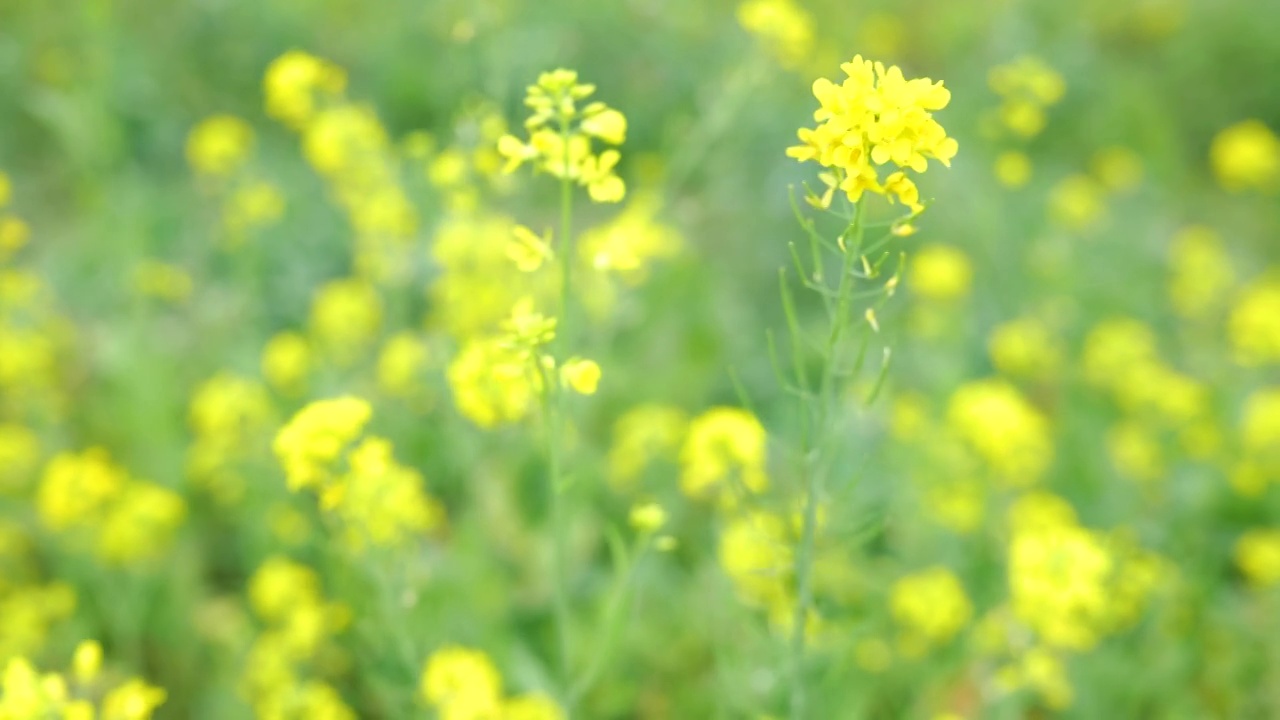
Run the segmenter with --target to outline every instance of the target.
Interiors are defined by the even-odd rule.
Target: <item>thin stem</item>
[[[806,482],[802,531],[794,565],[797,593],[792,621],[790,682],[791,686],[790,720],[802,720],[805,716],[806,694],[803,674],[806,648],[806,627],[809,610],[813,602],[812,575],[818,508],[824,485],[827,437],[821,434],[829,430],[835,402],[833,388],[838,366],[837,352],[849,321],[853,298],[855,260],[860,257],[863,234],[862,218],[863,204],[859,201],[843,238],[852,244],[842,244],[843,258],[837,293],[836,308],[822,358],[823,368],[816,398],[815,418],[812,424],[816,438],[807,433],[801,440],[804,451]],[[806,407],[803,415],[809,416]]]
[[[557,365],[545,376],[544,387],[548,397],[548,447],[549,475],[546,489],[553,540],[552,575],[559,675],[566,690],[566,717],[572,717],[573,696],[567,693],[570,679],[569,599],[567,594],[565,498],[563,438],[567,414],[564,392],[559,383],[558,372],[560,365],[567,359],[573,331],[571,274],[573,253],[572,234],[572,180],[570,176],[569,133],[569,119],[565,116],[560,123],[565,155],[561,184],[561,211],[559,239],[557,251],[560,262],[561,283],[558,322],[553,354]]]

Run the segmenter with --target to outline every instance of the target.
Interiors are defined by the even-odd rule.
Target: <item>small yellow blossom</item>
[[[445,646],[435,651],[427,662],[422,675],[421,692],[427,702],[438,709],[442,720],[485,720],[489,718],[498,718],[502,702],[501,677],[490,659],[482,652],[458,646]]]
[[[791,0],[746,0],[737,7],[737,17],[739,24],[747,31],[757,36],[767,49],[784,67],[796,67],[810,54],[814,43],[814,21],[810,14]]]
[[[1240,293],[1230,311],[1227,332],[1237,362],[1246,366],[1260,366],[1280,363],[1280,273],[1273,272],[1267,274],[1245,287]]]
[[[188,163],[197,173],[216,178],[227,178],[243,166],[251,153],[254,136],[251,126],[241,118],[229,115],[217,115],[204,120],[192,129],[187,139],[186,152]]]
[[[1280,138],[1263,122],[1251,119],[1240,122],[1223,130],[1216,135],[1210,148],[1210,163],[1219,182],[1225,189],[1236,192],[1251,189],[1267,191],[1280,187]]]
[[[264,88],[266,99],[266,110],[268,114],[294,127],[300,127],[310,120],[319,107],[323,106],[326,98],[330,99],[345,90],[346,76],[342,69],[326,61],[301,51],[292,50],[274,60],[267,69],[264,79]]]
[[[1280,584],[1280,528],[1249,530],[1237,540],[1234,549],[1234,556],[1236,563],[1249,581],[1257,587],[1266,587]]]
[[[968,257],[959,249],[948,245],[932,244],[921,248],[911,256],[907,274],[908,285],[917,294],[930,300],[942,301],[961,299],[969,294],[972,278],[972,269]]]
[[[634,506],[631,510],[629,517],[630,525],[642,533],[652,533],[661,528],[666,523],[667,513],[661,506],[653,502]]]
[[[967,624],[973,613],[972,606],[958,578],[946,568],[936,567],[900,578],[894,583],[890,596],[890,608],[895,620],[926,644],[947,642]]]
[[[581,358],[571,358],[564,363],[561,369],[561,376],[563,384],[578,393],[584,395],[591,395],[596,392],[601,376],[601,369],[595,361]]]
[[[1209,319],[1221,311],[1236,280],[1236,273],[1221,237],[1213,229],[1203,226],[1189,226],[1179,231],[1173,240],[1170,252],[1169,296],[1175,310],[1184,318],[1198,320]]]
[[[768,483],[765,465],[766,455],[766,433],[757,418],[748,411],[721,406],[704,412],[689,423],[687,435],[680,453],[681,474],[680,488],[689,497],[704,498],[715,495],[730,500],[741,492],[757,493],[763,491]]]
[[[997,156],[994,167],[994,172],[997,179],[1003,186],[1012,189],[1022,188],[1030,181],[1033,169],[1030,158],[1024,152],[1014,151],[1006,151]]]
[[[306,338],[299,333],[286,331],[273,336],[264,348],[261,360],[261,370],[268,383],[278,391],[287,394],[295,394],[301,390],[310,371],[311,365],[311,350]]]

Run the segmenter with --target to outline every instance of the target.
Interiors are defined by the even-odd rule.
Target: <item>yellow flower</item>
[[[938,244],[931,244],[923,247],[911,256],[907,274],[907,282],[914,292],[927,299],[941,301],[961,299],[969,294],[972,276],[972,268],[968,258],[959,248]]]
[[[968,382],[957,389],[950,398],[947,418],[950,426],[995,472],[1001,481],[1011,486],[1026,486],[1038,482],[1052,462],[1053,446],[1047,419],[1012,385],[1002,380],[989,379]]]
[[[1090,228],[1098,223],[1104,216],[1106,211],[1103,187],[1095,180],[1085,175],[1077,174],[1066,178],[1053,187],[1050,193],[1049,202],[1050,215],[1054,221],[1070,230],[1080,231]]]
[[[639,505],[633,506],[629,516],[630,526],[643,533],[652,533],[659,529],[666,523],[667,513],[658,503],[646,503]]]
[[[540,693],[528,693],[503,702],[501,720],[564,720],[566,716],[563,710],[549,697]]]
[[[765,465],[766,455],[766,434],[762,425],[750,412],[735,408],[722,407],[710,409],[689,422],[687,435],[680,453],[681,474],[679,487],[686,495],[696,498],[705,498],[716,495],[730,501],[742,492],[757,493],[764,491],[768,483]]]
[[[103,700],[101,720],[148,720],[156,709],[166,701],[167,694],[163,689],[152,686],[139,679],[133,679],[110,691]]]
[[[1098,151],[1091,160],[1091,168],[1094,175],[1102,185],[1113,192],[1124,193],[1130,192],[1139,187],[1143,179],[1143,166],[1141,158],[1131,149],[1121,146],[1111,146]]]
[[[1243,534],[1236,542],[1233,553],[1236,563],[1249,581],[1256,586],[1265,587],[1280,584],[1280,528],[1250,530]]]
[[[101,645],[96,641],[88,640],[80,643],[74,651],[72,663],[74,677],[78,683],[84,684],[92,682],[98,675],[102,665],[103,653]]]
[[[305,337],[295,332],[282,332],[272,337],[264,348],[261,361],[261,370],[267,381],[278,391],[288,394],[294,394],[300,391],[310,371],[311,363],[311,351]]]
[[[1236,274],[1221,237],[1210,228],[1203,226],[1189,226],[1179,231],[1173,240],[1170,252],[1169,296],[1174,308],[1183,318],[1206,320],[1220,312],[1236,279]]]
[[[10,201],[12,193],[12,184],[8,175],[4,172],[0,170],[0,208],[5,207]]]
[[[193,170],[200,174],[217,178],[229,177],[244,165],[250,155],[254,138],[253,130],[246,121],[232,115],[217,115],[204,120],[192,129],[188,136],[186,147],[187,160]]]
[[[422,375],[429,357],[428,348],[422,338],[416,333],[404,331],[389,338],[382,348],[377,361],[377,379],[380,390],[387,395],[397,397],[407,397],[418,391],[422,386]]]
[[[1240,122],[1221,131],[1214,137],[1210,150],[1210,163],[1219,182],[1225,189],[1236,192],[1249,189],[1273,190],[1280,186],[1280,138],[1261,121],[1252,119]]]
[[[618,488],[625,488],[633,485],[648,465],[658,459],[675,459],[688,423],[687,415],[678,408],[654,404],[633,407],[614,424],[613,441],[607,457],[610,481]]]
[[[343,524],[347,544],[358,551],[369,544],[386,547],[401,545],[415,537],[441,526],[445,520],[443,506],[423,491],[424,481],[420,473],[397,463],[393,458],[391,442],[381,438],[368,437],[351,451],[349,457],[350,471],[327,485],[319,492],[322,508],[333,513]]]
[[[501,135],[496,144],[497,153],[505,159],[504,172],[511,173],[526,162],[532,163],[536,171],[571,180],[587,188],[592,201],[606,203],[619,202],[625,195],[625,184],[613,171],[621,157],[616,149],[606,149],[597,154],[592,149],[592,139],[598,140],[608,145],[619,145],[624,142],[627,127],[625,115],[601,102],[592,102],[580,108],[578,103],[594,94],[595,86],[580,83],[576,71],[560,69],[541,74],[536,84],[528,87],[525,104],[534,111],[524,124],[530,133],[527,143],[510,134]]]
[[[900,578],[894,583],[890,596],[890,606],[894,619],[927,644],[940,643],[948,641],[967,624],[973,613],[972,606],[958,579],[950,570],[939,566]]]
[[[312,118],[317,109],[327,99],[333,99],[345,89],[346,73],[340,68],[326,61],[294,49],[275,59],[268,67],[264,79],[267,114],[295,127],[301,127]]]
[[[37,492],[36,505],[42,521],[51,528],[58,530],[81,524],[97,523],[108,506],[123,491],[128,481],[126,472],[114,464],[104,449],[91,448],[79,454],[63,453],[53,458],[46,469]]]
[[[520,271],[528,273],[538,270],[543,264],[552,260],[554,256],[551,245],[551,240],[549,231],[541,238],[525,226],[515,225],[513,229],[513,238],[507,245],[506,251],[508,256]]]
[[[427,661],[421,680],[421,691],[425,700],[440,711],[442,720],[499,720],[502,701],[501,694],[501,678],[488,656],[479,651],[457,646],[445,646],[435,651]]]
[[[789,0],[747,0],[738,6],[737,17],[739,24],[747,31],[758,37],[768,50],[786,67],[795,67],[809,55],[814,43],[813,19],[805,10]]]
[[[601,376],[601,370],[598,364],[592,360],[574,357],[566,361],[561,369],[562,383],[576,392],[583,395],[591,395],[596,392]]]
[[[1030,158],[1024,153],[1017,151],[1006,151],[997,156],[994,167],[994,172],[998,181],[1004,186],[1011,189],[1017,189],[1025,186],[1030,180],[1033,170]]]
[[[1280,363],[1280,273],[1271,272],[1242,289],[1230,313],[1228,320],[1228,336],[1237,362],[1248,367]]]
[[[750,511],[731,518],[721,532],[718,549],[720,563],[733,583],[735,590],[743,601],[757,606],[766,606],[788,602],[790,598],[790,585],[793,566],[793,542],[787,521],[779,515],[763,511]]]
[[[840,85],[822,77],[814,82],[813,91],[821,106],[813,115],[818,127],[799,129],[798,136],[802,144],[788,149],[787,154],[801,162],[814,160],[824,167],[834,169],[829,184],[844,191],[851,202],[857,202],[865,191],[895,197],[918,213],[918,195],[913,182],[903,173],[894,173],[881,185],[877,167],[891,162],[898,168],[925,173],[930,157],[948,166],[959,146],[933,118],[931,111],[944,109],[950,101],[950,92],[940,83],[927,78],[907,80],[899,68],[870,62],[857,55],[852,61],[841,66],[847,77]]]
[[[349,278],[330,282],[321,287],[313,299],[309,322],[310,331],[320,347],[328,350],[339,364],[350,364],[357,356],[371,345],[381,328],[383,311],[381,299],[375,286],[363,279]]]
[[[1001,324],[994,329],[988,341],[988,349],[994,365],[1001,372],[1010,376],[1042,379],[1052,376],[1058,369],[1062,361],[1062,353],[1055,335],[1044,323],[1034,318],[1028,317],[1014,320]]]
[[[357,438],[372,415],[372,409],[367,401],[353,396],[345,396],[332,399],[315,401],[301,409],[278,433],[274,442],[274,450],[285,470],[289,489],[296,490],[304,487],[320,485],[333,471],[332,465],[347,446]]]

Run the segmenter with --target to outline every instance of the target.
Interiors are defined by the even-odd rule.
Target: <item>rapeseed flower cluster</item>
[[[1015,146],[998,153],[994,163],[994,173],[998,182],[1011,190],[1027,186],[1033,174],[1033,164],[1024,147],[1026,143],[1043,131],[1047,123],[1047,110],[1061,100],[1066,90],[1065,79],[1041,59],[1033,56],[1024,56],[993,68],[988,73],[988,85],[1001,99],[1000,105],[986,119],[989,134],[993,136],[1009,136]]]
[[[64,452],[51,459],[44,471],[35,495],[36,508],[43,525],[90,549],[105,562],[125,564],[153,559],[164,553],[187,513],[185,502],[177,493],[149,482],[132,478],[125,470],[114,463],[104,449],[94,447],[78,453]]]
[[[1182,318],[1195,321],[1206,321],[1221,317],[1237,279],[1237,275],[1221,236],[1211,228],[1199,224],[1181,229],[1173,239],[1169,254],[1168,296],[1172,307]]]
[[[349,101],[345,96],[346,72],[323,59],[295,50],[278,57],[267,69],[264,81],[266,112],[300,134],[304,158],[326,180],[332,198],[345,213],[354,238],[355,264],[360,276],[374,283],[401,282],[409,260],[409,242],[418,232],[419,221],[416,208],[406,194],[400,175],[400,158],[373,108]]]
[[[512,172],[526,162],[531,163],[536,171],[571,180],[586,188],[594,202],[611,203],[622,201],[626,193],[625,183],[616,173],[616,167],[621,158],[619,151],[611,148],[596,153],[593,149],[593,140],[617,147],[625,141],[627,126],[624,114],[597,100],[578,106],[595,93],[595,85],[579,83],[577,71],[560,69],[540,74],[536,83],[528,87],[525,103],[533,111],[524,126],[531,133],[527,142],[509,134],[501,137],[497,146],[498,152],[506,159],[505,172]]]
[[[53,631],[75,611],[77,598],[73,587],[63,582],[46,582],[42,575],[33,535],[29,529],[15,522],[0,520],[0,667],[11,658],[22,656],[33,656],[41,650]]]
[[[65,672],[40,672],[26,657],[13,657],[0,668],[0,718],[7,720],[149,720],[166,699],[168,693],[136,677],[119,683],[110,682],[101,671],[103,652],[96,641],[84,641],[76,648],[70,669]]]
[[[456,645],[446,645],[438,649],[428,658],[421,675],[420,689],[422,698],[437,711],[441,720],[564,720],[567,716],[553,699],[539,691],[512,696],[504,696],[501,675],[487,654],[481,651]]]
[[[189,132],[186,145],[187,161],[199,180],[221,203],[221,220],[227,243],[235,247],[279,221],[284,214],[285,202],[283,194],[275,184],[261,177],[254,167],[255,132],[247,120],[231,115],[221,114],[209,117],[199,123]]]
[[[1035,484],[1041,480],[1049,468],[1053,458],[1053,442],[1048,419],[1013,385],[1004,380],[990,379],[969,382],[954,391],[949,401],[947,415],[948,426],[989,469],[998,483],[1010,487],[1023,487]]]
[[[287,484],[291,490],[309,489],[317,495],[322,509],[339,523],[342,541],[353,550],[362,550],[368,546],[393,547],[402,546],[442,526],[444,519],[444,508],[422,488],[425,482],[419,472],[395,462],[391,442],[382,438],[362,433],[372,414],[372,407],[365,401],[352,395],[309,403],[281,428],[274,441],[274,450],[286,473]]]
[[[267,389],[257,381],[223,372],[211,377],[193,392],[189,410],[189,423],[194,437],[187,454],[187,473],[195,483],[207,489],[217,501],[233,506],[242,498],[248,482],[244,474],[247,465],[265,454],[267,438],[274,420],[274,409]]]
[[[948,642],[967,625],[973,614],[973,607],[959,579],[949,569],[938,566],[905,576],[895,582],[890,593],[889,607],[894,619],[903,630],[902,646],[907,654],[917,654],[934,645]]]
[[[931,114],[948,106],[951,94],[943,85],[928,78],[907,80],[899,68],[856,58],[840,66],[846,77],[839,85],[824,77],[814,82],[813,91],[821,106],[814,114],[817,128],[802,128],[798,134],[802,144],[788,149],[788,155],[803,162],[813,160],[830,170],[820,176],[828,190],[817,202],[827,208],[835,188],[844,191],[850,202],[858,202],[866,191],[898,200],[916,214],[923,209],[917,187],[906,171],[925,173],[930,158],[949,166],[959,147]],[[898,169],[882,179],[877,168],[890,163]]]
[[[327,720],[353,720],[357,717],[330,682],[347,665],[345,656],[336,639],[351,624],[351,612],[344,604],[327,600],[323,594],[319,575],[311,568],[282,557],[272,557],[263,562],[250,579],[248,585],[249,604],[264,628],[251,643],[244,661],[240,689],[258,717],[285,720],[320,718]]]

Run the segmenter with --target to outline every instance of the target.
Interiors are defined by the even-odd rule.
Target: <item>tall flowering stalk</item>
[[[570,355],[575,343],[573,268],[575,253],[572,230],[574,185],[584,187],[592,201],[611,204],[622,200],[627,189],[614,170],[622,155],[614,147],[624,142],[627,126],[623,114],[599,101],[587,102],[596,86],[579,82],[576,71],[560,69],[544,73],[528,88],[525,103],[533,111],[524,124],[529,133],[527,141],[508,134],[500,138],[497,151],[507,160],[505,170],[510,173],[525,163],[560,180],[560,228],[555,245],[525,229],[518,230],[508,252],[522,271],[537,272],[547,259],[557,261],[559,276],[559,299],[552,318],[543,321],[545,341],[523,344],[535,350],[531,355],[538,374],[544,416],[548,472],[546,488],[553,542],[553,579],[555,598],[555,621],[561,678],[568,685],[570,673],[569,609],[565,563],[566,499],[567,483],[564,441],[568,422],[567,389],[586,395],[594,392],[601,372],[593,361]]]
[[[799,548],[794,554],[795,602],[791,625],[790,662],[790,718],[797,720],[806,716],[804,672],[807,639],[815,621],[812,575],[821,506],[834,463],[845,415],[842,401],[846,381],[861,371],[871,337],[880,330],[876,312],[896,291],[904,254],[889,247],[893,240],[915,232],[910,222],[925,209],[911,173],[925,173],[931,159],[948,166],[958,147],[931,114],[949,104],[950,94],[943,84],[927,78],[907,80],[899,68],[856,58],[840,67],[847,77],[839,83],[820,77],[812,87],[820,106],[814,113],[815,127],[799,129],[800,144],[787,150],[788,155],[802,162],[815,161],[825,169],[818,175],[824,190],[808,195],[809,205],[840,218],[846,226],[834,240],[821,236],[812,220],[796,214],[809,239],[810,258],[807,265],[794,243],[790,250],[801,284],[821,296],[829,318],[826,336],[820,343],[820,371],[811,379],[804,354],[807,341],[800,328],[786,273],[782,272],[782,300],[792,341],[792,378],[800,412],[800,443],[805,481]],[[866,221],[868,192],[907,207],[908,213],[886,224],[872,225]],[[877,393],[889,363],[889,352],[886,346],[880,373],[864,399],[869,403]],[[861,330],[863,338],[851,364],[847,357],[850,334]],[[839,267],[833,287],[825,272],[826,257],[834,255]],[[832,208],[838,190],[844,197],[843,209]],[[868,243],[868,229],[883,231]],[[891,273],[886,265],[896,254],[898,259]]]

